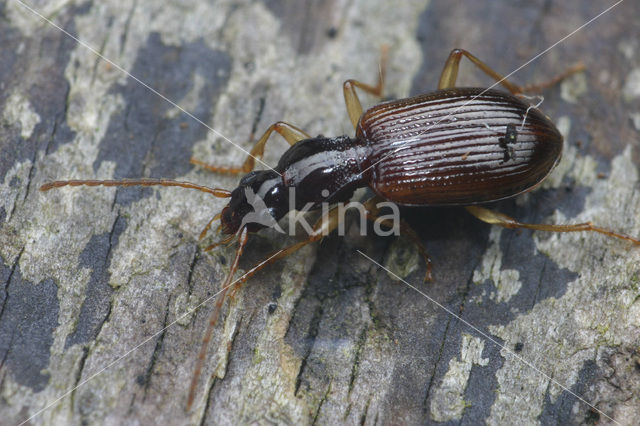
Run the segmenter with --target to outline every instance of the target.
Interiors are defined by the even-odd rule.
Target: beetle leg
[[[426,271],[424,281],[432,281],[432,262],[420,238],[407,222],[400,218],[400,235],[407,237],[413,242],[424,259],[426,264]],[[367,213],[367,219],[374,221],[379,218],[380,212],[378,205],[380,202],[387,201],[380,197],[376,196],[363,203]],[[381,223],[390,228],[394,226],[389,219],[385,219]]]
[[[320,217],[314,225],[313,229],[306,240],[301,241],[279,250],[247,271],[247,272],[236,280],[231,295],[235,294],[239,286],[260,270],[279,259],[287,256],[308,244],[319,240],[330,233],[337,228],[341,216],[337,207],[334,207]]]
[[[224,282],[221,290],[217,298],[216,304],[209,318],[207,328],[202,341],[190,387],[187,403],[187,410],[190,410],[193,403],[198,382],[206,356],[210,340],[224,302],[226,294],[230,287],[237,285],[232,283],[233,276],[238,267],[239,260],[242,254],[248,240],[248,232],[246,228],[241,228],[238,234],[238,246],[236,250],[235,256],[228,275]]]
[[[208,170],[216,173],[245,174],[253,170],[255,166],[255,158],[261,159],[264,153],[266,143],[270,136],[274,131],[281,135],[290,145],[293,145],[301,140],[308,139],[312,137],[302,130],[295,126],[285,122],[279,121],[271,125],[265,132],[255,145],[241,167],[216,166],[205,163],[193,158],[189,161]]]
[[[506,79],[499,73],[495,71],[476,57],[467,51],[462,49],[454,49],[450,54],[443,69],[438,85],[438,89],[454,88],[456,82],[460,60],[465,56],[475,65],[488,75],[497,81],[513,94],[529,92],[536,92],[556,84],[567,77],[586,68],[580,63],[575,65],[560,75],[546,82],[537,85],[521,86],[512,83]]]
[[[384,84],[388,54],[388,46],[384,45],[381,49],[381,54],[378,83],[375,86],[366,84],[352,79],[347,80],[343,84],[343,92],[348,115],[355,129],[363,112],[363,108],[356,92],[356,87],[375,96],[381,97],[383,94]]]
[[[466,206],[466,210],[482,221],[490,224],[494,224],[509,228],[523,228],[553,232],[579,232],[584,231],[595,232],[609,236],[629,241],[636,245],[640,245],[640,240],[629,236],[598,227],[589,222],[577,224],[563,225],[539,224],[533,224],[521,223],[510,217],[501,213],[477,206]]]
[[[198,381],[205,360],[208,345],[224,301],[227,291],[231,286],[230,297],[234,297],[237,291],[243,283],[260,270],[271,263],[292,253],[304,246],[320,239],[338,226],[340,217],[339,217],[337,208],[333,208],[320,218],[316,223],[308,239],[299,242],[279,250],[267,258],[256,265],[236,280],[232,281],[233,276],[237,268],[237,264],[247,239],[246,234],[246,228],[241,232],[239,244],[233,264],[228,276],[224,284],[222,293],[218,297],[217,303],[210,317],[206,333],[204,337],[191,384],[187,404],[187,409],[190,409],[194,399]]]
[[[521,87],[522,93],[540,92],[545,89],[557,84],[568,77],[574,74],[585,70],[586,68],[583,63],[580,62],[570,67],[562,73],[547,81],[536,84],[526,85],[528,86]]]

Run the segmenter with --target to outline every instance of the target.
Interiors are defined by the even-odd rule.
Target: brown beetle
[[[43,191],[62,186],[126,186],[143,185],[179,186],[208,192],[217,197],[231,198],[228,205],[207,224],[200,237],[206,235],[213,221],[219,219],[221,231],[229,236],[220,243],[228,243],[237,237],[238,245],[230,271],[224,283],[203,340],[188,399],[189,408],[192,403],[209,342],[228,289],[234,294],[242,283],[265,266],[322,237],[337,227],[340,217],[336,207],[324,213],[306,239],[276,252],[233,281],[248,235],[268,226],[263,221],[247,220],[250,215],[263,214],[274,224],[291,210],[307,206],[316,210],[324,203],[335,204],[348,201],[358,187],[370,187],[377,195],[363,204],[371,219],[379,218],[378,202],[384,199],[401,205],[424,206],[459,205],[484,222],[510,228],[524,228],[555,232],[593,231],[640,245],[640,240],[586,223],[569,225],[527,224],[477,205],[514,196],[530,190],[542,182],[561,158],[563,139],[551,120],[514,95],[547,87],[583,68],[577,65],[556,79],[542,85],[523,87],[512,84],[465,50],[455,49],[450,54],[435,92],[380,104],[364,112],[356,93],[356,88],[377,96],[383,95],[385,53],[377,86],[368,85],[354,80],[345,81],[343,88],[348,114],[356,132],[355,137],[312,137],[293,125],[282,122],[272,124],[258,141],[241,167],[217,167],[191,159],[193,163],[215,172],[245,174],[236,189],[231,192],[184,182],[150,179],[107,181],[85,180],[57,181],[41,185]],[[463,55],[511,93],[488,89],[455,87],[459,63]],[[254,171],[255,160],[263,155],[267,140],[275,130],[292,145],[282,156],[275,169]],[[401,223],[401,231],[413,239],[427,263],[426,280],[431,278],[431,264],[421,241],[405,223]],[[247,194],[258,195],[263,202],[264,210],[258,213]],[[292,202],[290,189],[295,189],[296,199]]]

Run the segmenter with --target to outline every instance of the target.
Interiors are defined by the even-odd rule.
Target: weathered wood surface
[[[548,375],[620,423],[633,423],[640,414],[638,351],[640,344],[640,251],[595,235],[552,235],[494,229],[455,209],[404,210],[405,217],[418,231],[434,261],[434,283],[420,283],[424,268],[408,241],[368,236],[330,237],[263,271],[244,287],[216,330],[193,411],[185,413],[187,389],[211,302],[186,317],[182,316],[216,291],[227,270],[232,248],[203,253],[197,233],[224,202],[199,193],[176,189],[67,189],[40,194],[37,187],[53,178],[169,177],[232,189],[237,178],[214,176],[189,165],[190,155],[219,164],[239,164],[244,154],[12,0],[0,5],[0,418],[18,423],[52,405],[30,421],[35,424],[128,423],[422,423],[575,423],[610,420],[549,380]],[[402,3],[366,0],[313,2],[261,1],[31,2],[38,11],[248,150],[250,135],[283,118],[315,134],[352,133],[340,93],[344,79],[375,80],[379,46],[392,46],[386,93],[395,97],[432,90],[450,48],[464,47],[507,74],[605,8],[600,2],[412,1]],[[563,163],[538,191],[497,205],[499,209],[527,221],[590,221],[640,236],[640,187],[638,177],[640,126],[640,3],[628,0],[514,76],[517,82],[541,81],[581,59],[589,70],[546,93],[542,108],[568,135]],[[506,347],[502,349],[363,258],[357,249],[404,275],[408,281]],[[246,268],[293,238],[266,231],[252,239],[241,266]],[[273,165],[287,143],[273,139],[265,160]],[[476,85],[490,83],[465,66],[461,82]],[[135,347],[124,359],[108,365]]]

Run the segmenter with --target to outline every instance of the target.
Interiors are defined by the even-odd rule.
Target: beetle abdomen
[[[536,109],[531,108],[519,98],[500,91],[477,88],[455,88],[377,105],[364,113],[358,126],[357,137],[363,139],[373,150],[367,162],[372,171],[369,184],[376,193],[389,200],[406,205],[455,205],[488,202],[510,197],[530,189],[544,179],[560,158],[562,149],[562,137],[551,121]]]

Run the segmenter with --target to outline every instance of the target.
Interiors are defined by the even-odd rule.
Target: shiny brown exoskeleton
[[[351,79],[344,83],[343,90],[349,116],[356,131],[355,137],[311,137],[299,128],[283,122],[272,124],[255,145],[242,167],[216,167],[195,160],[191,161],[214,172],[246,174],[233,192],[182,182],[148,179],[112,181],[81,180],[52,182],[42,185],[41,191],[68,185],[111,186],[156,185],[185,187],[208,192],[217,197],[230,197],[228,205],[209,222],[201,234],[203,239],[214,220],[221,219],[220,230],[229,236],[220,243],[238,239],[238,248],[204,336],[187,403],[191,407],[209,342],[227,291],[232,286],[232,295],[241,284],[263,267],[311,242],[316,241],[337,227],[340,218],[335,208],[323,213],[307,239],[277,251],[233,281],[248,235],[278,221],[293,208],[319,208],[322,203],[337,203],[349,200],[358,187],[369,187],[377,195],[363,204],[370,218],[379,218],[378,201],[385,200],[403,205],[422,206],[461,205],[482,221],[510,228],[524,228],[556,232],[592,231],[640,244],[640,240],[585,223],[572,225],[527,224],[477,205],[514,196],[534,188],[548,175],[561,157],[563,139],[553,123],[545,116],[515,95],[549,86],[583,67],[578,66],[546,84],[528,87],[515,86],[465,50],[454,49],[450,54],[435,92],[380,104],[363,112],[355,88],[381,97],[383,87],[385,54],[382,61],[378,84],[374,87]],[[455,88],[459,63],[463,55],[511,93],[481,88]],[[266,142],[275,130],[292,145],[282,156],[277,166],[272,170],[253,171],[256,159],[263,155]],[[413,239],[427,263],[426,279],[432,278],[430,261],[420,240],[405,223],[401,223],[401,232]],[[258,196],[263,202],[261,211],[257,211],[251,197]]]

